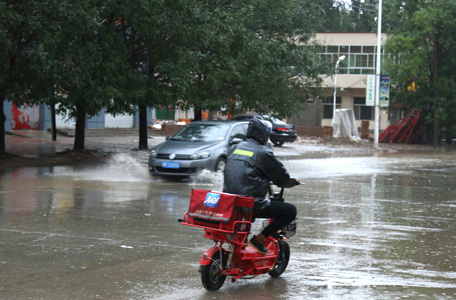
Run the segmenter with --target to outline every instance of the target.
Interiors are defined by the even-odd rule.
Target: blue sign
[[[389,96],[390,84],[390,80],[389,75],[381,75],[380,80],[380,89],[379,98],[380,96],[379,103],[380,107],[388,107],[389,105]]]
[[[213,208],[217,208],[220,198],[220,194],[210,193],[208,193],[204,201],[204,206]]]

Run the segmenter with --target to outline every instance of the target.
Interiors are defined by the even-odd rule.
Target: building
[[[377,45],[377,33],[317,33],[312,41],[322,46],[320,56],[334,63],[334,68],[339,57],[344,55],[345,59],[340,62],[337,75],[337,87],[336,108],[350,108],[354,110],[355,117],[357,121],[357,126],[361,128],[361,121],[369,121],[369,129],[374,131],[375,125],[375,106],[366,106],[366,87],[367,75],[376,73]],[[323,94],[316,98],[312,98],[308,99],[308,108],[297,116],[288,120],[298,126],[331,126],[333,114],[335,81],[335,75],[324,77],[322,85],[323,89]],[[388,109],[380,109],[380,130],[384,130],[390,123]],[[382,34],[381,41],[383,45],[386,42],[387,34]],[[385,54],[384,49],[381,49],[381,53],[382,61]]]

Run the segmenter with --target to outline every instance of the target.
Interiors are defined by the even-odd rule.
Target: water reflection
[[[407,293],[411,297],[427,299],[430,295],[449,299],[454,297],[455,279],[454,265],[455,245],[454,234],[455,208],[455,195],[453,190],[455,165],[453,161],[427,157],[416,157],[404,159],[390,158],[353,163],[345,176],[339,168],[347,167],[345,158],[339,165],[336,158],[323,164],[323,171],[316,176],[306,173],[311,192],[318,191],[317,200],[308,199],[304,205],[319,209],[311,211],[300,209],[302,219],[304,213],[308,228],[298,236],[302,248],[298,256],[298,267],[293,270],[296,276],[309,280],[309,285],[338,287],[349,286],[394,286],[420,289],[433,288],[438,289],[434,291]],[[376,290],[364,289],[363,298],[376,298]],[[357,295],[353,290],[342,289],[346,295],[351,299]],[[388,292],[393,296],[402,294],[393,288]],[[314,294],[322,297],[322,290],[318,289]],[[325,296],[333,297],[335,293],[331,292]],[[361,167],[364,163],[369,165],[365,168]]]

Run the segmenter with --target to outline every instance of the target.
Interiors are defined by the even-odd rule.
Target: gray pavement
[[[45,165],[37,167],[21,167],[9,170],[0,169],[0,290],[0,299],[41,299],[50,300],[81,299],[196,300],[277,299],[455,299],[456,295],[456,226],[456,176],[456,153],[392,153],[384,152],[371,154],[333,153],[347,148],[305,140],[275,148],[275,152],[291,158],[282,160],[290,174],[301,179],[302,185],[286,190],[285,199],[297,207],[299,219],[297,234],[290,239],[291,261],[284,274],[278,278],[263,275],[247,280],[240,280],[233,284],[229,277],[218,293],[207,293],[202,286],[198,269],[201,256],[213,243],[203,237],[203,230],[182,225],[177,221],[188,209],[191,189],[220,190],[223,185],[222,175],[204,171],[188,181],[176,181],[150,176],[144,159],[148,153],[143,151],[126,151],[112,155],[102,164],[85,164],[51,167]],[[32,140],[34,148],[40,143],[51,144],[48,139],[16,137],[21,140]],[[292,156],[305,151],[315,151],[297,160]],[[253,225],[252,234],[261,231],[261,220]],[[127,147],[132,147],[127,138],[122,137],[118,142]],[[108,141],[100,138],[100,145]]]

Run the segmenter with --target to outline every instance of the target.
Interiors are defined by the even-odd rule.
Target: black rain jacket
[[[246,141],[240,143],[228,158],[226,164],[224,172],[224,183],[223,192],[247,196],[255,198],[255,204],[254,211],[257,212],[269,205],[270,201],[266,198],[270,187],[270,181],[279,187],[289,188],[299,184],[295,178],[291,177],[281,162],[275,157],[271,148],[266,145],[269,136],[269,132],[266,124],[260,119],[255,117],[250,121],[246,137]]]

